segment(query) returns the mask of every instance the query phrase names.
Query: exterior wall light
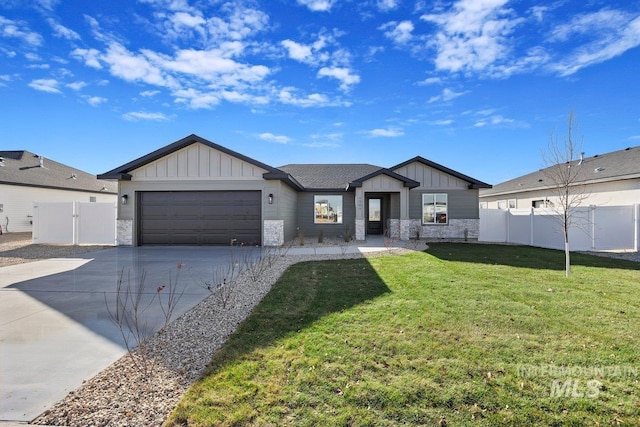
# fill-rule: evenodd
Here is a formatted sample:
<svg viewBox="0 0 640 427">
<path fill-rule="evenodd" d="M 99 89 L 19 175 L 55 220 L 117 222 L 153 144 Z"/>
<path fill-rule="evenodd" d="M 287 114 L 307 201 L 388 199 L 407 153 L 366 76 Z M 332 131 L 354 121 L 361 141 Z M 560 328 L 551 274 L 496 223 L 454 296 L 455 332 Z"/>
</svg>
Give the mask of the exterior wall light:
<svg viewBox="0 0 640 427">
<path fill-rule="evenodd" d="M 272 193 L 271 192 L 268 196 L 268 202 L 269 204 L 273 204 L 273 201 L 274 197 Z"/>
<path fill-rule="evenodd" d="M 121 201 L 122 205 L 127 205 L 128 200 L 128 196 L 129 195 L 125 194 L 121 197 Z"/>
</svg>

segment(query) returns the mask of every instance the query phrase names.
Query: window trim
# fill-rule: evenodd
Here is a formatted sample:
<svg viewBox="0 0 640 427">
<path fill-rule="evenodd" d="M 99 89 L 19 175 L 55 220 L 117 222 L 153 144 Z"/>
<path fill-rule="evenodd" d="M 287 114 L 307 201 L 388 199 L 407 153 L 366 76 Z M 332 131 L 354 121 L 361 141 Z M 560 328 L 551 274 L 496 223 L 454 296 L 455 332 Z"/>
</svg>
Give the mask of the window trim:
<svg viewBox="0 0 640 427">
<path fill-rule="evenodd" d="M 421 199 L 422 203 L 421 208 L 421 221 L 422 225 L 434 225 L 441 226 L 449 224 L 448 205 L 448 193 L 423 193 Z M 445 222 L 437 222 L 437 214 L 435 207 L 437 204 L 436 196 L 445 196 Z M 432 205 L 434 208 L 433 216 L 435 221 L 431 222 L 425 222 L 425 196 L 432 196 L 434 201 Z"/>
<path fill-rule="evenodd" d="M 313 219 L 314 225 L 342 225 L 344 218 L 344 196 L 340 194 L 314 194 L 313 199 Z M 318 221 L 318 217 L 316 213 L 317 198 L 328 198 L 331 197 L 340 197 L 340 205 L 338 210 L 335 215 L 339 221 Z"/>
</svg>

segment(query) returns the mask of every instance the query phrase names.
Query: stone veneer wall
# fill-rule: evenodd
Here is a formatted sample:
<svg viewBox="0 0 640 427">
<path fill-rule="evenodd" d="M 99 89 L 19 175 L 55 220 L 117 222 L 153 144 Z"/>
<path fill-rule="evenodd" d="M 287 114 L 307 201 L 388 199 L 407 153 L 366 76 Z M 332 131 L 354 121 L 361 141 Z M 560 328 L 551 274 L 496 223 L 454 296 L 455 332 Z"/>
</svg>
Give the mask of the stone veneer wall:
<svg viewBox="0 0 640 427">
<path fill-rule="evenodd" d="M 263 246 L 280 246 L 284 244 L 284 220 L 264 220 L 264 225 Z"/>
<path fill-rule="evenodd" d="M 365 220 L 361 220 L 357 219 L 355 221 L 355 229 L 356 227 L 355 234 L 355 239 L 358 240 L 365 240 L 366 236 L 365 229 Z"/>
<path fill-rule="evenodd" d="M 409 231 L 409 237 L 414 238 L 416 237 L 416 229 L 420 227 L 420 238 L 426 238 L 460 239 L 465 239 L 465 230 L 467 230 L 467 239 L 478 239 L 479 233 L 479 219 L 451 219 L 447 225 L 422 225 L 420 220 L 410 220 Z"/>
<path fill-rule="evenodd" d="M 133 220 L 117 220 L 117 245 L 122 246 L 129 246 L 133 245 Z"/>
</svg>

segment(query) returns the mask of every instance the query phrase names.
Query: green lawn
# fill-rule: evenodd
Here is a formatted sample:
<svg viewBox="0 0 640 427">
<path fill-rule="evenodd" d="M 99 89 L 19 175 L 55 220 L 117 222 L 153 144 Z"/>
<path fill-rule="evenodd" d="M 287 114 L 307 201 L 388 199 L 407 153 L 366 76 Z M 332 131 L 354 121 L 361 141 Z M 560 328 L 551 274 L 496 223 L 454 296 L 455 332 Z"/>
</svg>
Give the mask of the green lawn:
<svg viewBox="0 0 640 427">
<path fill-rule="evenodd" d="M 640 264 L 576 254 L 572 255 L 572 277 L 565 279 L 563 252 L 526 247 L 433 243 L 427 252 L 365 259 L 301 263 L 291 267 L 214 358 L 208 374 L 190 389 L 168 421 L 168 425 L 378 426 L 399 425 L 477 425 L 640 425 Z"/>
</svg>

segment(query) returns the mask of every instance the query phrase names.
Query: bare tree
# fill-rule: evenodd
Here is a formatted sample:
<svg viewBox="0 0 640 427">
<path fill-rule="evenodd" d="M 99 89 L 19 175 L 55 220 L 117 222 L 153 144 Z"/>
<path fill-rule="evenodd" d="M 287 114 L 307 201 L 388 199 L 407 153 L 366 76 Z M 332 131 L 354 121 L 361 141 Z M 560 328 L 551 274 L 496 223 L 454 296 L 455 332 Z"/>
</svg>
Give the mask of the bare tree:
<svg viewBox="0 0 640 427">
<path fill-rule="evenodd" d="M 556 213 L 557 219 L 562 229 L 564 239 L 565 261 L 565 275 L 569 278 L 571 270 L 569 232 L 570 228 L 578 222 L 577 209 L 588 196 L 585 186 L 581 177 L 582 161 L 582 149 L 583 137 L 577 137 L 578 127 L 573 111 L 568 117 L 566 133 L 560 140 L 554 130 L 550 135 L 547 150 L 542 152 L 543 161 L 547 167 L 542 171 L 545 177 L 551 184 L 555 198 L 551 207 Z"/>
</svg>

